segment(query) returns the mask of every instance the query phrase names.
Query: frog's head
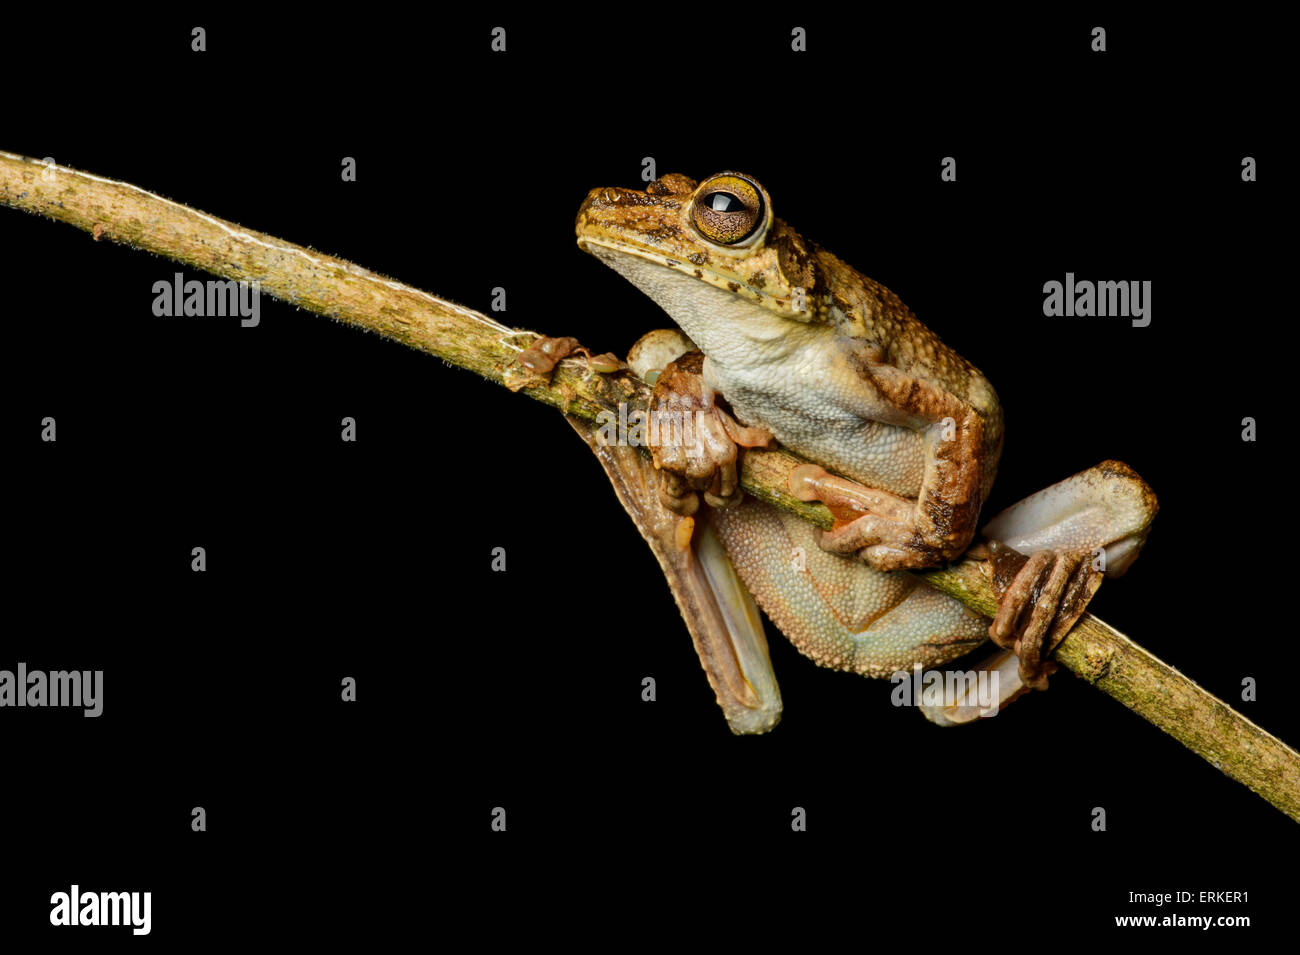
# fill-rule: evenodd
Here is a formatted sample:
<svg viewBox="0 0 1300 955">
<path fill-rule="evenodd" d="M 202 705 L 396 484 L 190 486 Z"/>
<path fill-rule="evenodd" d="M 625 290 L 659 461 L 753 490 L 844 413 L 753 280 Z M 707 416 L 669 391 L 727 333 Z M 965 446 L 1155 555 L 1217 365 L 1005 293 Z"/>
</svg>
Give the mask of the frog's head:
<svg viewBox="0 0 1300 955">
<path fill-rule="evenodd" d="M 697 183 L 684 175 L 669 174 L 649 184 L 645 191 L 612 187 L 592 189 L 579 210 L 576 226 L 579 247 L 597 256 L 653 298 L 690 336 L 697 337 L 700 321 L 748 320 L 760 315 L 757 308 L 797 322 L 825 321 L 827 308 L 826 275 L 818 254 L 792 229 L 773 216 L 770 196 L 754 178 L 735 172 L 724 172 Z"/>
</svg>

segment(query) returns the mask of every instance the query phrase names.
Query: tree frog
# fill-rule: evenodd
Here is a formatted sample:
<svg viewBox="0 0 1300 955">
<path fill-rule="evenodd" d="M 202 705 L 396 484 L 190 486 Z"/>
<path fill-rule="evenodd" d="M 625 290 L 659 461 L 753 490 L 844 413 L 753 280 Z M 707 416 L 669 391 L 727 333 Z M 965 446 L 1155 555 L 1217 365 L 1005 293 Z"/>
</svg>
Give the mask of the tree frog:
<svg viewBox="0 0 1300 955">
<path fill-rule="evenodd" d="M 753 600 L 802 653 L 821 665 L 874 677 L 943 664 L 992 639 L 998 650 L 983 666 L 999 670 L 1004 703 L 1028 688 L 1046 689 L 1050 654 L 1096 588 L 1102 563 L 1108 576 L 1123 574 L 1145 541 L 1157 505 L 1153 493 L 1130 468 L 1115 461 L 1087 470 L 1007 509 L 984 528 L 992 546 L 1027 556 L 1002 583 L 999 610 L 992 624 L 902 571 L 935 566 L 958 557 L 972 542 L 1003 444 L 1003 414 L 997 394 L 982 372 L 947 346 L 893 294 L 774 217 L 770 195 L 752 176 L 726 171 L 698 183 L 682 174 L 665 175 L 641 190 L 611 187 L 592 189 L 577 213 L 577 244 L 625 277 L 661 306 L 679 327 L 643 337 L 629 356 L 630 368 L 654 386 L 653 408 L 664 417 L 687 415 L 695 424 L 692 441 L 663 441 L 651 449 L 660 506 L 690 524 L 701 573 L 680 575 L 675 588 L 698 586 L 711 592 L 676 596 L 691 628 L 723 627 L 726 635 L 711 634 L 705 668 L 730 667 L 734 672 L 709 674 L 734 732 L 763 732 L 776 723 L 781 710 Z M 740 492 L 737 451 L 774 440 L 811 463 L 792 475 L 792 490 L 805 500 L 823 500 L 837 519 L 826 532 Z M 952 722 L 940 712 L 926 712 L 935 722 Z"/>
</svg>

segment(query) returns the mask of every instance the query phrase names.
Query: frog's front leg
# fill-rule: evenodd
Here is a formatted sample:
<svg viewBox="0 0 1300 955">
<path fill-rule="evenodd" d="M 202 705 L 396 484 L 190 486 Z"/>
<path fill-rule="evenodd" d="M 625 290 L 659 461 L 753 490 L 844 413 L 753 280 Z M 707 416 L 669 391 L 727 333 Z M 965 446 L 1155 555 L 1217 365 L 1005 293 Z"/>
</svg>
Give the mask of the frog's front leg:
<svg viewBox="0 0 1300 955">
<path fill-rule="evenodd" d="M 691 516 L 698 507 L 698 492 L 703 492 L 706 502 L 715 507 L 730 507 L 739 502 L 742 494 L 737 473 L 737 447 L 765 447 L 772 443 L 772 434 L 764 428 L 742 426 L 718 401 L 719 397 L 702 374 L 704 355 L 698 350 L 690 350 L 664 366 L 653 383 L 651 449 L 654 467 L 660 471 L 660 498 L 664 506 L 681 515 Z M 641 364 L 629 355 L 634 368 Z"/>
<path fill-rule="evenodd" d="M 933 567 L 962 553 L 974 536 L 984 495 L 991 481 L 1001 443 L 1001 413 L 990 390 L 981 410 L 932 382 L 907 375 L 892 366 L 868 363 L 860 374 L 871 383 L 872 391 L 894 409 L 889 415 L 918 433 L 924 446 L 924 467 L 916 500 L 876 490 L 865 496 L 861 484 L 831 475 L 819 468 L 801 468 L 791 482 L 791 490 L 803 499 L 824 501 L 836 517 L 836 526 L 822 535 L 820 545 L 838 554 L 857 554 L 877 571 Z"/>
</svg>

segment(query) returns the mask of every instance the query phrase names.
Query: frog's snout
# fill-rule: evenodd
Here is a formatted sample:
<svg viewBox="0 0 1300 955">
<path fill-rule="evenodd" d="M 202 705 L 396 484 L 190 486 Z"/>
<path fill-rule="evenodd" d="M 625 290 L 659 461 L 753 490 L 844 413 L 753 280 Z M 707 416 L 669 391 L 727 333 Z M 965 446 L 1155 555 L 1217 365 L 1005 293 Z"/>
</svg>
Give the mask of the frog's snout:
<svg viewBox="0 0 1300 955">
<path fill-rule="evenodd" d="M 579 239 L 579 245 L 585 247 L 582 239 L 593 218 L 593 209 L 600 207 L 604 201 L 601 195 L 609 190 L 597 188 L 590 191 L 580 206 L 575 220 L 575 231 Z"/>
<path fill-rule="evenodd" d="M 620 244 L 629 243 L 659 247 L 664 241 L 679 235 L 681 210 L 689 198 L 676 193 L 656 194 L 649 190 L 645 191 L 616 187 L 602 187 L 590 191 L 580 207 L 575 222 L 575 230 L 582 248 L 587 248 L 584 239 L 613 241 Z"/>
</svg>

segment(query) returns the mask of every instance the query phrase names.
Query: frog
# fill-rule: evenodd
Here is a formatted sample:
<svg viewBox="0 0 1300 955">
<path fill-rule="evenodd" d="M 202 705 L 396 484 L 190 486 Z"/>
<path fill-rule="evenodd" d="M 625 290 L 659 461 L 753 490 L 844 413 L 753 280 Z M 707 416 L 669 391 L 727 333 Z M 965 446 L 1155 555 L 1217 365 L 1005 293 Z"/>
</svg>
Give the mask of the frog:
<svg viewBox="0 0 1300 955">
<path fill-rule="evenodd" d="M 819 665 L 877 678 L 946 664 L 992 642 L 995 651 L 976 665 L 1002 675 L 998 706 L 1049 683 L 1053 651 L 1094 593 L 1102 575 L 1121 576 L 1142 548 L 1157 507 L 1155 494 L 1130 467 L 1114 460 L 1089 468 L 1009 507 L 983 527 L 985 554 L 1015 558 L 997 587 L 999 606 L 991 622 L 906 572 L 953 562 L 971 546 L 997 471 L 1005 434 L 1002 404 L 988 379 L 917 318 L 897 296 L 775 217 L 769 192 L 752 175 L 727 170 L 699 181 L 674 172 L 636 188 L 596 187 L 582 201 L 575 224 L 578 245 L 648 295 L 677 325 L 645 335 L 627 356 L 631 370 L 653 386 L 652 411 L 694 427 L 649 448 L 661 514 L 685 520 L 701 546 L 671 559 L 704 563 L 701 573 L 668 575 L 716 593 L 677 595 L 692 631 L 736 624 L 749 630 L 729 637 L 748 672 L 709 675 L 715 687 L 763 685 L 765 693 L 719 701 L 735 733 L 767 732 L 780 718 L 781 706 L 772 675 L 756 671 L 755 603 L 797 649 Z M 829 507 L 834 525 L 825 531 L 742 491 L 738 465 L 746 449 L 775 445 L 809 462 L 790 473 L 790 492 Z M 968 700 L 922 710 L 941 726 L 967 722 Z M 728 665 L 722 637 L 712 632 L 706 670 Z"/>
</svg>

